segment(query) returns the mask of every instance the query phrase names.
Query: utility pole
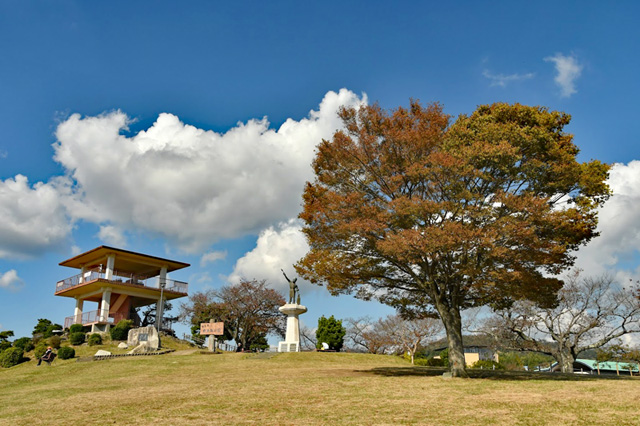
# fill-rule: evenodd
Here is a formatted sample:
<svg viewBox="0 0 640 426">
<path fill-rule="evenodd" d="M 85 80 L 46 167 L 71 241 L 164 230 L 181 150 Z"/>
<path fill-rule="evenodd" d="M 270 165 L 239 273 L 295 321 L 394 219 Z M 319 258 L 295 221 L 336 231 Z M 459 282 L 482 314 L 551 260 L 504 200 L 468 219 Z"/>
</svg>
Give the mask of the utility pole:
<svg viewBox="0 0 640 426">
<path fill-rule="evenodd" d="M 162 328 L 163 314 L 164 306 L 163 291 L 165 287 L 166 283 L 166 279 L 164 278 L 160 278 L 159 283 L 161 291 L 160 300 L 158 306 L 158 320 L 156 326 L 158 334 L 159 343 L 159 347 L 161 345 L 160 336 L 161 326 Z"/>
</svg>

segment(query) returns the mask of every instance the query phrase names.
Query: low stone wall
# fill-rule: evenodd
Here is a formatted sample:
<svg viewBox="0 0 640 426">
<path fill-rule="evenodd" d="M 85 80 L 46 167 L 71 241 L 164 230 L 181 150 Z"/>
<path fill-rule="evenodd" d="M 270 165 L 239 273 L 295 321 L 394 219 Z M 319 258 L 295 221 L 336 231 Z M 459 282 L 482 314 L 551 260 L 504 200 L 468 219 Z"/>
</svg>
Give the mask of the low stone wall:
<svg viewBox="0 0 640 426">
<path fill-rule="evenodd" d="M 167 349 L 162 351 L 152 352 L 148 352 L 132 354 L 116 354 L 96 356 L 80 358 L 77 359 L 77 362 L 97 361 L 102 360 L 125 357 L 146 356 L 163 355 L 176 351 L 173 349 Z"/>
</svg>

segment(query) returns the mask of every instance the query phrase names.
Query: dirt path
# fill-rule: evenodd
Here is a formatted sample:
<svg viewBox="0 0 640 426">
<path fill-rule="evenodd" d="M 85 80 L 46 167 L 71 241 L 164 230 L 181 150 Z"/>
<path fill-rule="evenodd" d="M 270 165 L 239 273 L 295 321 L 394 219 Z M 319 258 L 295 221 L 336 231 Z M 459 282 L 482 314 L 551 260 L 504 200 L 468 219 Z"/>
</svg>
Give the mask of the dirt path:
<svg viewBox="0 0 640 426">
<path fill-rule="evenodd" d="M 186 350 L 181 350 L 172 352 L 168 355 L 176 356 L 174 355 L 190 355 L 195 353 L 198 352 L 198 349 L 190 349 Z"/>
</svg>

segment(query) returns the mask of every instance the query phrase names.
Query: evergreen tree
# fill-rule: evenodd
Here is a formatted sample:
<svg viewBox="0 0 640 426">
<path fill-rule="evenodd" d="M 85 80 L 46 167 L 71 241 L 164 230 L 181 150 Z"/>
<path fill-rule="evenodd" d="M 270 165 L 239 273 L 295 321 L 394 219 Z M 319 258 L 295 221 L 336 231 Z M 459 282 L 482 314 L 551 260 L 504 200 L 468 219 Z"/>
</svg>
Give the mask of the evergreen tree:
<svg viewBox="0 0 640 426">
<path fill-rule="evenodd" d="M 326 319 L 323 315 L 318 321 L 318 328 L 316 332 L 317 344 L 318 349 L 322 348 L 322 344 L 323 342 L 328 344 L 330 349 L 333 350 L 340 351 L 343 345 L 346 332 L 346 330 L 343 326 L 341 320 L 336 320 L 333 315 Z"/>
</svg>

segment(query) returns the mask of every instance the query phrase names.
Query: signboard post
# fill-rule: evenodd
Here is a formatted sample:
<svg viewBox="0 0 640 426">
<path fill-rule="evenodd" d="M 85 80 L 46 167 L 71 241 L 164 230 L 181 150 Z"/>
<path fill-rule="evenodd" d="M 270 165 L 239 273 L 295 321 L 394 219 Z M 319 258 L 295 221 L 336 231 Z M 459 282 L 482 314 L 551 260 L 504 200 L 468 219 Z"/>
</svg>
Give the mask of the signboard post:
<svg viewBox="0 0 640 426">
<path fill-rule="evenodd" d="M 200 336 L 210 336 L 208 340 L 208 347 L 211 352 L 215 351 L 215 336 L 224 334 L 224 322 L 214 322 L 212 318 L 209 323 L 200 323 Z"/>
</svg>

